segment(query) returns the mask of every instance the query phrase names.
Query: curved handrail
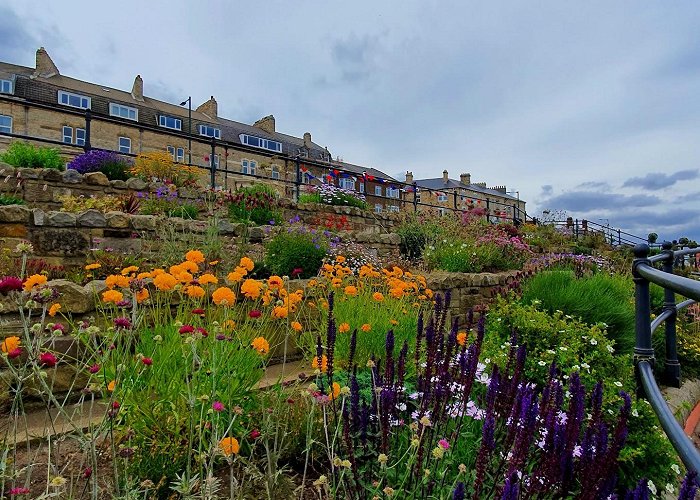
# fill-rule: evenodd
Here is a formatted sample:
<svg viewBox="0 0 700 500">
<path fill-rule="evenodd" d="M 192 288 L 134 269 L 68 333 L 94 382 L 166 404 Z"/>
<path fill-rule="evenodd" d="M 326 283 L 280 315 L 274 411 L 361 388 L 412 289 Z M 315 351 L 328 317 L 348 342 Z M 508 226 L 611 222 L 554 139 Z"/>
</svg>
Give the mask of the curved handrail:
<svg viewBox="0 0 700 500">
<path fill-rule="evenodd" d="M 677 357 L 676 320 L 677 312 L 700 300 L 700 281 L 673 275 L 673 266 L 677 257 L 700 253 L 700 248 L 673 251 L 671 242 L 663 242 L 661 253 L 649 258 L 650 247 L 644 243 L 634 247 L 635 258 L 632 269 L 635 286 L 635 320 L 636 342 L 634 351 L 635 367 L 639 392 L 646 396 L 658 418 L 663 429 L 688 470 L 700 472 L 700 454 L 677 421 L 665 400 L 654 377 L 655 356 L 651 338 L 652 334 L 661 324 L 665 322 L 666 354 L 664 375 L 669 385 L 680 386 L 680 366 Z M 663 312 L 651 322 L 649 286 L 651 282 L 663 287 L 665 299 Z M 675 293 L 688 297 L 677 305 L 675 302 Z M 662 262 L 663 271 L 653 267 L 654 262 Z"/>
</svg>

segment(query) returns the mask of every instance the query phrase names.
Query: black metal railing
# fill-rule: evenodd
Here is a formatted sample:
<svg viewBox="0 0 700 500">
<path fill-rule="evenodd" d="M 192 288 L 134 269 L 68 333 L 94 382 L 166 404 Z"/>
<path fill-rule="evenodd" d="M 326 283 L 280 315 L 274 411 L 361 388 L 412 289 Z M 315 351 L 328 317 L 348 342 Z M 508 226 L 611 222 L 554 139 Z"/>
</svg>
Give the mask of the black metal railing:
<svg viewBox="0 0 700 500">
<path fill-rule="evenodd" d="M 381 179 L 355 171 L 344 169 L 335 162 L 316 160 L 299 156 L 275 155 L 287 165 L 292 164 L 293 170 L 291 179 L 243 172 L 229 169 L 227 164 L 223 169 L 215 164 L 214 159 L 218 153 L 224 152 L 226 158 L 230 149 L 259 155 L 265 152 L 248 146 L 221 140 L 193 135 L 176 131 L 165 131 L 156 127 L 143 124 L 128 124 L 143 130 L 185 138 L 201 145 L 206 145 L 209 149 L 207 164 L 178 162 L 179 164 L 208 171 L 211 187 L 228 189 L 229 174 L 238 180 L 255 180 L 280 183 L 288 187 L 291 194 L 298 200 L 305 186 L 324 183 L 339 184 L 339 178 L 351 176 L 357 178 L 364 189 L 355 191 L 369 199 L 392 206 L 397 206 L 402 211 L 418 211 L 421 207 L 441 212 L 448 211 L 463 213 L 469 211 L 459 205 L 471 200 L 470 207 L 482 209 L 489 222 L 511 222 L 515 224 L 533 220 L 520 206 L 521 200 L 500 201 L 472 194 L 459 194 L 455 191 L 419 187 L 416 182 L 408 183 L 391 179 Z M 81 151 L 102 150 L 129 157 L 137 157 L 136 153 L 126 153 L 93 146 L 91 131 L 93 121 L 124 124 L 117 118 L 93 114 L 89 111 L 64 110 L 60 111 L 79 116 L 83 116 L 85 121 L 85 144 L 70 144 L 59 140 L 0 131 L 0 136 L 21 140 L 61 146 L 75 149 L 75 156 Z M 380 195 L 367 191 L 368 183 L 380 183 L 386 187 L 393 187 L 397 189 L 398 197 Z M 424 202 L 426 193 L 436 198 L 440 196 L 445 198 L 444 204 L 433 204 Z M 217 186 L 217 175 L 224 176 L 224 186 Z M 28 105 L 43 108 L 51 107 L 38 103 L 28 103 Z M 309 182 L 305 182 L 304 177 L 308 172 L 311 176 Z"/>
<path fill-rule="evenodd" d="M 629 233 L 619 228 L 614 227 L 609 224 L 604 225 L 585 219 L 573 219 L 571 217 L 564 221 L 558 220 L 547 223 L 566 228 L 574 239 L 589 235 L 600 235 L 609 244 L 613 246 L 622 246 L 633 247 L 639 244 L 648 243 L 647 238 Z M 658 247 L 661 245 L 652 245 L 649 246 Z"/>
<path fill-rule="evenodd" d="M 669 386 L 680 387 L 680 365 L 677 354 L 676 317 L 678 311 L 700 300 L 700 282 L 673 274 L 673 267 L 677 259 L 692 255 L 700 254 L 700 248 L 688 249 L 674 251 L 671 242 L 664 242 L 660 253 L 649 258 L 650 248 L 647 244 L 640 244 L 634 247 L 635 258 L 632 269 L 635 286 L 635 320 L 636 342 L 634 352 L 635 371 L 638 383 L 638 395 L 647 398 L 658 418 L 663 429 L 688 470 L 700 472 L 700 453 L 676 420 L 673 413 L 664 399 L 654 376 L 654 370 L 656 361 L 652 341 L 652 334 L 663 322 L 665 326 L 665 336 L 666 352 L 663 373 L 663 382 Z M 665 293 L 663 311 L 652 323 L 649 288 L 650 282 L 663 287 Z M 688 299 L 677 304 L 675 300 L 675 293 Z M 661 263 L 662 269 L 654 268 L 654 263 Z"/>
</svg>

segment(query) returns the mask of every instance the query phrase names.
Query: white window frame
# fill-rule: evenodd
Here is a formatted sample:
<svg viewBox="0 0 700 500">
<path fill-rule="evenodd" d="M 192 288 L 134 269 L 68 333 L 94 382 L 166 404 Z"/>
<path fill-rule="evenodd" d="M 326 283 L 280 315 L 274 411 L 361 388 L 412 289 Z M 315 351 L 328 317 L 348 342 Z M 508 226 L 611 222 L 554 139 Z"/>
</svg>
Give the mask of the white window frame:
<svg viewBox="0 0 700 500">
<path fill-rule="evenodd" d="M 281 142 L 247 134 L 240 134 L 239 138 L 241 143 L 249 146 L 281 153 L 282 151 L 282 144 Z M 258 141 L 259 145 L 251 144 L 251 139 Z"/>
<path fill-rule="evenodd" d="M 91 109 L 91 98 L 83 95 L 59 90 L 58 93 L 58 103 L 63 105 L 80 109 Z M 71 98 L 75 98 L 79 99 L 80 103 L 79 105 L 71 104 L 70 102 Z M 66 102 L 62 102 L 65 97 Z"/>
<path fill-rule="evenodd" d="M 398 212 L 400 211 L 400 207 L 395 205 L 391 205 L 388 207 L 388 211 L 391 212 Z"/>
<path fill-rule="evenodd" d="M 13 120 L 12 116 L 4 115 L 0 115 L 0 120 L 4 119 L 8 119 L 9 121 L 9 126 L 0 124 L 0 132 L 8 133 L 12 133 L 12 130 Z"/>
<path fill-rule="evenodd" d="M 302 176 L 302 182 L 305 184 L 311 184 L 311 174 L 307 173 L 309 172 L 304 172 Z"/>
<path fill-rule="evenodd" d="M 168 153 L 171 154 L 173 161 L 175 161 L 175 147 L 168 145 L 167 148 Z"/>
<path fill-rule="evenodd" d="M 279 167 L 276 165 L 272 165 L 271 168 L 271 178 L 275 180 L 279 180 L 280 178 L 280 174 Z"/>
<path fill-rule="evenodd" d="M 397 188 L 387 188 L 386 192 L 386 196 L 392 198 L 399 198 L 399 189 Z"/>
<path fill-rule="evenodd" d="M 365 182 L 360 182 L 359 187 L 359 192 L 361 193 L 365 193 Z"/>
<path fill-rule="evenodd" d="M 216 170 L 217 169 L 219 168 L 220 160 L 220 156 L 219 154 L 215 154 L 212 158 L 210 154 L 211 159 L 213 159 L 213 163 Z M 211 168 L 211 165 L 210 166 Z"/>
<path fill-rule="evenodd" d="M 182 120 L 173 116 L 167 115 L 159 115 L 159 126 L 169 129 L 182 131 Z M 168 119 L 174 120 L 176 126 L 168 126 L 167 123 Z"/>
<path fill-rule="evenodd" d="M 440 202 L 447 202 L 448 197 L 447 196 L 446 194 L 439 194 L 441 195 L 437 195 L 437 201 Z"/>
<path fill-rule="evenodd" d="M 198 127 L 199 135 L 206 137 L 213 137 L 217 139 L 221 139 L 221 129 L 209 125 L 203 124 L 199 124 Z M 213 134 L 209 134 L 207 129 L 211 129 L 212 133 Z"/>
<path fill-rule="evenodd" d="M 131 140 L 129 137 L 121 136 L 119 137 L 118 138 L 118 151 L 121 153 L 125 153 L 130 154 L 131 152 Z"/>
<path fill-rule="evenodd" d="M 13 89 L 14 85 L 12 80 L 2 79 L 0 79 L 0 93 L 9 94 L 13 94 Z"/>
<path fill-rule="evenodd" d="M 376 205 L 375 203 L 374 212 L 377 213 L 381 213 L 383 209 L 383 205 L 378 203 Z"/>
<path fill-rule="evenodd" d="M 70 126 L 62 126 L 62 142 L 66 144 L 81 146 L 85 146 L 86 134 L 85 129 L 79 128 L 78 127 L 74 128 Z M 78 136 L 82 135 L 82 137 Z"/>
<path fill-rule="evenodd" d="M 184 148 L 180 147 L 179 146 L 176 150 L 176 161 L 179 162 L 183 162 L 184 160 L 184 156 L 185 152 Z"/>
<path fill-rule="evenodd" d="M 256 175 L 257 164 L 258 163 L 254 160 L 243 159 L 241 162 L 241 173 L 253 175 Z"/>
<path fill-rule="evenodd" d="M 349 177 L 347 178 L 340 178 L 339 181 L 339 187 L 346 190 L 351 191 L 355 191 L 355 182 L 356 181 Z"/>
<path fill-rule="evenodd" d="M 375 185 L 374 194 L 376 196 L 382 196 L 382 186 L 379 185 Z"/>
<path fill-rule="evenodd" d="M 122 118 L 134 121 L 138 121 L 138 109 L 118 103 L 110 103 L 109 108 L 110 117 L 111 116 Z M 122 114 L 123 111 L 126 114 Z M 131 115 L 133 112 L 133 118 Z"/>
</svg>

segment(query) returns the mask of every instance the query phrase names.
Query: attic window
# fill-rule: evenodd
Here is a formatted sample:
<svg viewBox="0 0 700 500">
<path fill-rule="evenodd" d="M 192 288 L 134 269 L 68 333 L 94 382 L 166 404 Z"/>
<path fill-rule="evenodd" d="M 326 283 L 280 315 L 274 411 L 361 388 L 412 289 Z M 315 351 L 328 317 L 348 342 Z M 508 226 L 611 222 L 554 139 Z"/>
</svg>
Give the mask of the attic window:
<svg viewBox="0 0 700 500">
<path fill-rule="evenodd" d="M 72 107 L 84 109 L 90 109 L 91 105 L 91 100 L 89 97 L 78 94 L 71 93 L 63 91 L 58 91 L 58 102 L 61 104 Z"/>
<path fill-rule="evenodd" d="M 13 93 L 13 88 L 12 81 L 10 80 L 4 79 L 0 79 L 0 93 L 11 94 Z"/>
<path fill-rule="evenodd" d="M 159 126 L 167 128 L 177 130 L 182 130 L 182 120 L 171 116 L 163 115 L 159 115 Z"/>
<path fill-rule="evenodd" d="M 245 134 L 241 134 L 239 137 L 242 144 L 254 147 L 268 150 L 278 152 L 282 152 L 282 145 L 280 142 Z"/>
</svg>

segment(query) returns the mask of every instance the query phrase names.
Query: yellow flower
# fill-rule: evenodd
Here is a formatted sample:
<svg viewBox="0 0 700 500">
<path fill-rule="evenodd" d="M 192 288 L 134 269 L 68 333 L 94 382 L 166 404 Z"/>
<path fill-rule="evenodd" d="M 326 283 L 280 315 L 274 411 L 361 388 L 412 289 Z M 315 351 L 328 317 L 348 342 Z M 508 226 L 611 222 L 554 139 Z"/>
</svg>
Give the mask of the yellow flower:
<svg viewBox="0 0 700 500">
<path fill-rule="evenodd" d="M 104 302 L 109 303 L 111 302 L 116 304 L 116 303 L 120 302 L 125 298 L 121 292 L 114 290 L 108 290 L 103 292 L 102 299 Z"/>
<path fill-rule="evenodd" d="M 101 264 L 97 263 L 93 263 L 85 266 L 84 269 L 89 271 L 98 269 L 102 267 Z"/>
<path fill-rule="evenodd" d="M 366 323 L 361 326 L 361 330 L 364 332 L 368 332 L 371 331 L 371 325 Z"/>
<path fill-rule="evenodd" d="M 20 344 L 20 338 L 16 336 L 10 336 L 5 339 L 0 345 L 0 350 L 4 353 L 9 353 L 19 348 Z"/>
<path fill-rule="evenodd" d="M 217 305 L 232 306 L 235 302 L 235 294 L 230 288 L 226 287 L 220 287 L 215 290 L 212 294 L 212 298 L 213 302 Z"/>
<path fill-rule="evenodd" d="M 279 276 L 273 275 L 268 280 L 268 284 L 271 288 L 275 288 L 280 289 L 283 287 L 283 281 Z"/>
<path fill-rule="evenodd" d="M 357 289 L 355 286 L 349 285 L 351 286 L 346 286 L 344 290 L 345 294 L 349 296 L 356 296 L 357 294 Z"/>
<path fill-rule="evenodd" d="M 335 399 L 340 395 L 341 389 L 339 383 L 335 382 L 333 382 L 332 387 L 332 392 L 330 395 L 331 399 Z"/>
<path fill-rule="evenodd" d="M 464 346 L 466 343 L 467 337 L 467 333 L 463 331 L 459 332 L 458 331 L 456 338 L 457 342 L 460 346 Z"/>
<path fill-rule="evenodd" d="M 191 250 L 186 253 L 185 258 L 187 261 L 192 262 L 196 264 L 203 263 L 205 260 L 204 255 L 201 251 L 197 250 Z"/>
<path fill-rule="evenodd" d="M 252 279 L 246 279 L 242 284 L 240 290 L 247 298 L 255 300 L 259 298 L 261 293 L 262 283 L 256 280 Z"/>
<path fill-rule="evenodd" d="M 295 321 L 291 323 L 291 325 L 292 329 L 298 332 L 299 332 L 303 330 L 303 328 L 302 324 L 296 321 Z"/>
<path fill-rule="evenodd" d="M 247 273 L 246 269 L 240 268 L 236 268 L 235 270 L 227 275 L 227 279 L 229 282 L 236 283 L 242 280 L 243 278 Z"/>
<path fill-rule="evenodd" d="M 33 276 L 28 277 L 24 284 L 24 291 L 28 291 L 32 290 L 35 286 L 44 285 L 48 280 L 46 276 L 38 274 L 31 275 Z"/>
<path fill-rule="evenodd" d="M 157 275 L 153 280 L 155 287 L 159 290 L 171 290 L 178 284 L 178 280 L 172 275 L 168 273 L 163 273 Z"/>
<path fill-rule="evenodd" d="M 107 388 L 109 392 L 113 392 L 115 389 L 116 385 L 116 381 L 114 380 L 113 380 L 108 383 Z"/>
<path fill-rule="evenodd" d="M 129 288 L 130 281 L 128 277 L 119 275 L 109 275 L 105 280 L 105 284 L 107 288 L 111 289 L 116 287 L 125 288 Z"/>
<path fill-rule="evenodd" d="M 245 270 L 249 272 L 253 270 L 254 268 L 254 262 L 249 258 L 244 256 L 240 259 L 239 266 L 245 269 Z"/>
<path fill-rule="evenodd" d="M 341 333 L 345 333 L 349 331 L 350 329 L 350 325 L 346 322 L 339 324 L 339 332 Z"/>
<path fill-rule="evenodd" d="M 237 439 L 232 437 L 226 437 L 221 439 L 219 443 L 219 447 L 223 454 L 227 456 L 238 454 L 240 450 L 240 445 Z"/>
<path fill-rule="evenodd" d="M 121 274 L 124 275 L 124 276 L 138 271 L 140 269 L 136 266 L 129 266 L 121 270 Z"/>
<path fill-rule="evenodd" d="M 235 328 L 236 324 L 233 320 L 227 319 L 229 320 L 225 320 L 222 325 L 225 330 L 232 330 Z"/>
<path fill-rule="evenodd" d="M 394 298 L 399 299 L 403 298 L 403 297 L 405 293 L 403 289 L 399 287 L 395 287 L 390 290 L 390 295 Z"/>
<path fill-rule="evenodd" d="M 312 368 L 317 369 L 319 369 L 324 374 L 327 370 L 327 366 L 328 360 L 326 355 L 321 355 L 321 359 L 319 364 L 319 360 L 317 356 L 314 357 L 312 361 Z"/>
<path fill-rule="evenodd" d="M 194 285 L 189 286 L 185 287 L 185 293 L 191 298 L 200 298 L 204 297 L 206 293 L 204 289 L 202 287 Z"/>
<path fill-rule="evenodd" d="M 218 278 L 212 274 L 210 273 L 205 273 L 198 278 L 198 282 L 202 285 L 210 284 L 214 284 L 218 283 Z"/>
<path fill-rule="evenodd" d="M 147 299 L 149 298 L 149 292 L 148 290 L 144 288 L 136 292 L 136 295 L 137 303 L 141 303 Z"/>
<path fill-rule="evenodd" d="M 55 303 L 51 305 L 48 311 L 49 316 L 54 317 L 56 314 L 61 308 L 61 307 L 60 303 Z"/>
<path fill-rule="evenodd" d="M 394 326 L 398 325 L 399 323 L 398 321 L 394 319 L 390 319 L 390 323 Z"/>
<path fill-rule="evenodd" d="M 380 302 L 384 300 L 384 298 L 383 294 L 379 292 L 375 292 L 373 295 L 373 299 L 378 302 Z"/>
<path fill-rule="evenodd" d="M 182 283 L 188 283 L 192 281 L 193 281 L 193 275 L 186 271 L 182 271 L 182 272 L 174 276 Z"/>
<path fill-rule="evenodd" d="M 141 280 L 149 278 L 152 278 L 156 275 L 152 272 L 140 272 L 142 273 L 137 273 L 139 274 L 135 277 L 139 280 Z"/>
<path fill-rule="evenodd" d="M 268 341 L 263 337 L 256 337 L 251 344 L 252 347 L 261 354 L 268 354 L 270 347 Z"/>
</svg>

